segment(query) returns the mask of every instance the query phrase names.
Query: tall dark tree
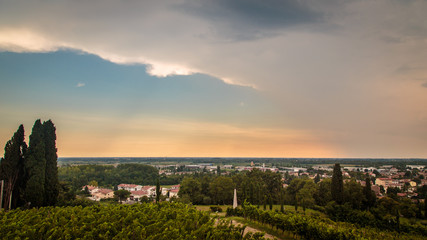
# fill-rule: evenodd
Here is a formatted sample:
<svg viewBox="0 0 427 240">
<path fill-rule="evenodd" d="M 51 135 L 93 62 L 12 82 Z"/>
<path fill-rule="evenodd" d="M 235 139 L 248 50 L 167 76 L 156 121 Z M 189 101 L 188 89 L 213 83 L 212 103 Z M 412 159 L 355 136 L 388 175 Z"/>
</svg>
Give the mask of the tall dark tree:
<svg viewBox="0 0 427 240">
<path fill-rule="evenodd" d="M 366 177 L 366 183 L 364 189 L 363 188 L 363 193 L 365 197 L 364 203 L 364 207 L 369 210 L 375 203 L 376 198 L 375 194 L 371 189 L 371 185 L 370 178 L 368 177 Z"/>
<path fill-rule="evenodd" d="M 27 147 L 25 140 L 24 128 L 21 124 L 18 129 L 14 134 L 11 140 L 7 141 L 4 151 L 4 158 L 1 159 L 0 166 L 0 179 L 4 181 L 4 193 L 3 198 L 4 208 L 9 208 L 10 198 L 12 194 L 12 200 L 11 207 L 15 208 L 20 205 L 23 201 L 21 199 L 23 180 L 25 154 Z"/>
<path fill-rule="evenodd" d="M 425 198 L 424 203 L 424 219 L 427 219 L 427 202 Z"/>
<path fill-rule="evenodd" d="M 160 199 L 161 192 L 160 187 L 160 183 L 159 178 L 157 178 L 156 187 L 156 203 L 159 203 Z"/>
<path fill-rule="evenodd" d="M 316 183 L 320 182 L 320 176 L 318 172 L 314 179 L 314 183 L 318 184 Z"/>
<path fill-rule="evenodd" d="M 280 212 L 284 213 L 284 195 L 283 197 L 284 193 L 284 191 L 285 190 L 281 189 L 280 194 Z"/>
<path fill-rule="evenodd" d="M 343 203 L 343 191 L 344 193 L 343 184 L 343 179 L 340 164 L 338 163 L 336 163 L 333 170 L 332 181 L 331 188 L 331 192 L 332 198 L 336 203 L 341 204 Z"/>
<path fill-rule="evenodd" d="M 45 182 L 44 189 L 45 187 L 44 205 L 48 206 L 55 205 L 57 201 L 59 192 L 58 172 L 57 165 L 57 161 L 56 136 L 56 130 L 54 125 L 51 120 L 50 120 L 43 123 L 43 135 L 45 147 L 45 157 L 46 161 L 45 172 Z"/>
<path fill-rule="evenodd" d="M 37 120 L 34 125 L 30 136 L 30 140 L 28 149 L 25 159 L 26 157 L 25 165 L 24 169 L 26 174 L 26 183 L 24 195 L 25 199 L 30 205 L 32 207 L 38 207 L 44 205 L 45 185 L 45 178 L 46 160 L 44 136 L 43 126 L 40 120 Z"/>
</svg>

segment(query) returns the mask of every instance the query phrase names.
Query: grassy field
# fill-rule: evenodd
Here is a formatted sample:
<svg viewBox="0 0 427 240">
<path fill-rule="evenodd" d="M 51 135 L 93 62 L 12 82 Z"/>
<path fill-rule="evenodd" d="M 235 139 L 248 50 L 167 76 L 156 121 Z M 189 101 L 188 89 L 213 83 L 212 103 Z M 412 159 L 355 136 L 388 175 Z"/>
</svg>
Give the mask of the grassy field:
<svg viewBox="0 0 427 240">
<path fill-rule="evenodd" d="M 210 207 L 212 206 L 221 207 L 222 211 L 225 212 L 228 207 L 232 207 L 232 205 L 195 205 L 196 209 L 203 211 L 210 211 Z M 298 209 L 299 210 L 295 211 L 295 207 L 291 205 L 284 205 L 284 208 L 286 212 L 293 212 L 293 213 L 297 212 L 302 214 L 304 213 L 302 207 L 298 207 Z M 316 210 L 310 209 L 307 208 L 305 214 L 316 215 L 324 216 L 324 213 L 320 212 Z M 272 210 L 275 211 L 275 210 L 280 211 L 280 205 L 273 205 L 273 206 Z M 261 209 L 264 209 L 262 204 L 258 207 Z M 267 204 L 266 209 L 269 210 L 269 206 Z"/>
<path fill-rule="evenodd" d="M 232 207 L 232 205 L 195 205 L 196 209 L 197 209 L 201 211 L 211 211 L 210 207 L 213 206 L 217 207 L 221 207 L 223 213 L 224 212 L 225 212 L 228 207 Z"/>
</svg>

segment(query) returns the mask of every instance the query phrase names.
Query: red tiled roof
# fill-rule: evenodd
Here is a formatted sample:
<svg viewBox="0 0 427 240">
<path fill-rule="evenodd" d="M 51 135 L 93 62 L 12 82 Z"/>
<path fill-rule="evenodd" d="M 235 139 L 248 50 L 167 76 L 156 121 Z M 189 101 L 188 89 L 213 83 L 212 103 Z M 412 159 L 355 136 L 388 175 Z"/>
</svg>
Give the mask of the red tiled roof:
<svg viewBox="0 0 427 240">
<path fill-rule="evenodd" d="M 130 188 L 134 188 L 140 185 L 130 184 L 119 184 L 118 187 L 121 188 L 119 187 Z"/>
<path fill-rule="evenodd" d="M 99 189 L 98 192 L 103 194 L 107 194 L 111 192 L 113 192 L 113 190 L 109 189 L 101 188 L 103 189 Z"/>
<path fill-rule="evenodd" d="M 89 191 L 98 188 L 95 186 L 90 185 L 86 185 L 82 187 L 83 190 L 87 187 Z"/>
<path fill-rule="evenodd" d="M 143 195 L 147 195 L 148 194 L 146 190 L 141 190 L 139 191 L 131 191 L 131 195 L 135 195 L 133 196 L 137 195 L 139 196 Z"/>
</svg>

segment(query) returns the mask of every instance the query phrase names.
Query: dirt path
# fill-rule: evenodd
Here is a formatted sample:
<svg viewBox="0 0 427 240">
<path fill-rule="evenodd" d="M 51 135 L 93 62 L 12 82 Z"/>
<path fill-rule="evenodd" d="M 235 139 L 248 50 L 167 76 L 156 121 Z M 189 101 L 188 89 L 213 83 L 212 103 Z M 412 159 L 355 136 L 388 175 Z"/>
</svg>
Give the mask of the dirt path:
<svg viewBox="0 0 427 240">
<path fill-rule="evenodd" d="M 259 230 L 251 227 L 250 226 L 246 226 L 245 231 L 244 229 L 244 234 L 248 233 L 249 232 L 254 233 L 259 232 L 263 232 Z M 264 237 L 267 239 L 275 239 L 282 240 L 278 238 L 271 235 L 267 233 L 265 233 Z M 243 224 L 235 220 L 231 220 L 232 224 L 240 227 L 244 225 Z"/>
</svg>

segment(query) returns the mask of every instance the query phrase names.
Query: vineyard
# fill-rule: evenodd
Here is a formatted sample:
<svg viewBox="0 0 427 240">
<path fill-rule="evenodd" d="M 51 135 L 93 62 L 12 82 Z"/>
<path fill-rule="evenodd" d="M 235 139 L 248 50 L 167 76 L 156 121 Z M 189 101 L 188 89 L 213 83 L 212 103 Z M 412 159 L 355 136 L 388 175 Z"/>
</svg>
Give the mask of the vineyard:
<svg viewBox="0 0 427 240">
<path fill-rule="evenodd" d="M 194 207 L 182 204 L 165 202 L 160 204 L 111 205 L 96 205 L 88 207 L 46 207 L 37 209 L 4 211 L 0 211 L 0 235 L 2 239 L 154 239 L 158 240 L 164 239 L 263 239 L 259 234 L 249 234 L 242 236 L 244 228 L 232 226 L 224 223 L 215 224 L 209 213 L 196 210 Z"/>
<path fill-rule="evenodd" d="M 244 217 L 253 221 L 258 222 L 276 229 L 293 234 L 295 238 L 301 237 L 305 239 L 328 239 L 332 240 L 343 239 L 403 239 L 425 239 L 426 233 L 426 228 L 424 227 L 421 232 L 408 234 L 409 233 L 400 233 L 392 231 L 382 231 L 376 228 L 363 227 L 363 228 L 357 226 L 349 223 L 340 222 L 336 222 L 324 217 L 318 216 L 306 215 L 289 212 L 283 213 L 276 211 L 268 211 L 259 209 L 255 206 L 247 204 L 240 208 L 233 209 L 228 207 L 227 211 L 227 216 L 235 216 Z"/>
</svg>

